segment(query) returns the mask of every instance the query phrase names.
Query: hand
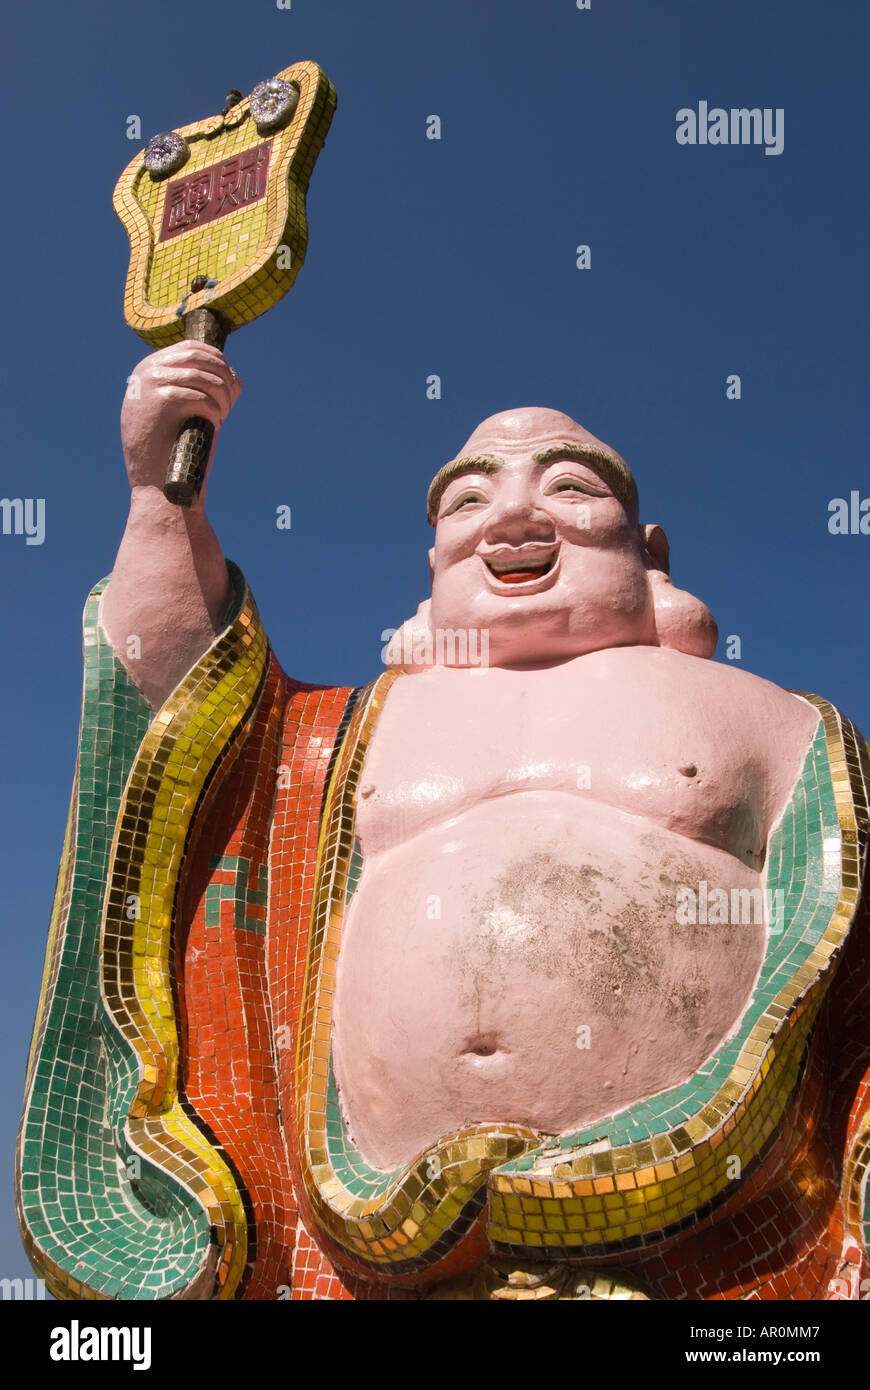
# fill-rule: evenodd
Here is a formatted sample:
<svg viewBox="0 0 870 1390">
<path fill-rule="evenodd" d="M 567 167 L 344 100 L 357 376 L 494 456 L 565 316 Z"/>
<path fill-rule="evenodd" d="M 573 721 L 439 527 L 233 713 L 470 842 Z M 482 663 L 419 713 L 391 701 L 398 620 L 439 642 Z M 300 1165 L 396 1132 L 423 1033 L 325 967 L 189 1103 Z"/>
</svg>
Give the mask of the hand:
<svg viewBox="0 0 870 1390">
<path fill-rule="evenodd" d="M 162 488 L 171 449 L 181 424 L 190 416 L 201 414 L 215 425 L 215 446 L 211 449 L 213 458 L 219 430 L 242 390 L 242 383 L 219 349 L 193 341 L 184 341 L 156 351 L 139 363 L 132 373 L 121 411 L 121 433 L 123 450 L 131 487 L 153 485 Z"/>
</svg>

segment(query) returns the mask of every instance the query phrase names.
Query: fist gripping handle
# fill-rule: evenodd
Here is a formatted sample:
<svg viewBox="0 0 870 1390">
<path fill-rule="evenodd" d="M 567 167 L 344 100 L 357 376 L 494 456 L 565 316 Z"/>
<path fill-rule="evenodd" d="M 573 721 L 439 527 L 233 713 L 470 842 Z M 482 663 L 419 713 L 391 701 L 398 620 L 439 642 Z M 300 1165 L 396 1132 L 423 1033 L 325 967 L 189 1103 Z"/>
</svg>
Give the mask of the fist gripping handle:
<svg viewBox="0 0 870 1390">
<path fill-rule="evenodd" d="M 211 421 L 201 416 L 190 416 L 182 423 L 171 450 L 163 490 L 164 494 L 171 503 L 188 507 L 196 500 L 202 487 L 214 437 L 214 427 Z M 185 339 L 201 342 L 222 349 L 230 328 L 229 323 L 216 311 L 204 307 L 193 310 L 184 316 Z"/>
</svg>

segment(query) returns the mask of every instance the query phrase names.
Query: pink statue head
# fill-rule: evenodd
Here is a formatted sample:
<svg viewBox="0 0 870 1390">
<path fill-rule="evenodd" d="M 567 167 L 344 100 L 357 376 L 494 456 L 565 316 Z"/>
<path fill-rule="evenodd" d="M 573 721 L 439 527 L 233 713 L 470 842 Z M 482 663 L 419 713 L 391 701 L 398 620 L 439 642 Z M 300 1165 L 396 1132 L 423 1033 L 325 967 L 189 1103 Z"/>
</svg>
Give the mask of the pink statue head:
<svg viewBox="0 0 870 1390">
<path fill-rule="evenodd" d="M 660 527 L 638 524 L 638 495 L 630 469 L 616 452 L 563 413 L 530 406 L 493 415 L 477 426 L 458 456 L 439 470 L 428 491 L 429 520 L 435 527 L 435 544 L 429 554 L 433 596 L 391 641 L 387 659 L 412 671 L 431 664 L 478 664 L 482 646 L 490 666 L 541 667 L 616 645 L 659 645 L 704 658 L 713 655 L 717 637 L 716 623 L 706 606 L 670 584 L 668 542 Z M 432 640 L 456 631 L 467 634 L 472 658 L 456 657 L 467 648 Z"/>
</svg>

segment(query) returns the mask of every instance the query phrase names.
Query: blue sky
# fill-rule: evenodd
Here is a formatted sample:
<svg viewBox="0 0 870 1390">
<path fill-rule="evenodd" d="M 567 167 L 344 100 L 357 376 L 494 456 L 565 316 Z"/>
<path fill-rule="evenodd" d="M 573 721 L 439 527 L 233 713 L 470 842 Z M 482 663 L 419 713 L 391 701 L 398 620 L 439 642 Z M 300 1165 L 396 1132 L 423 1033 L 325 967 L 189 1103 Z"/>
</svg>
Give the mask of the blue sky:
<svg viewBox="0 0 870 1390">
<path fill-rule="evenodd" d="M 861 454 L 866 322 L 863 64 L 870 28 L 860 0 L 734 0 L 728 5 L 599 0 L 580 12 L 573 0 L 445 0 L 425 6 L 394 0 L 296 0 L 284 11 L 271 0 L 157 0 L 149 6 L 46 1 L 8 13 L 5 86 L 8 163 L 4 244 L 3 496 L 46 499 L 44 544 L 0 534 L 7 651 L 2 688 L 5 943 L 0 1205 L 0 1277 L 29 1273 L 11 1213 L 12 1151 L 74 759 L 80 692 L 80 614 L 89 586 L 110 571 L 127 509 L 117 418 L 127 375 L 148 350 L 122 320 L 128 242 L 110 204 L 114 183 L 138 146 L 126 139 L 127 116 L 140 115 L 143 138 L 218 111 L 230 86 L 244 91 L 300 58 L 317 60 L 338 88 L 338 110 L 309 192 L 309 256 L 288 299 L 227 343 L 246 388 L 223 434 L 209 492 L 209 512 L 226 554 L 244 568 L 284 668 L 302 679 L 357 684 L 378 673 L 382 629 L 398 626 L 428 592 L 425 492 L 431 477 L 485 415 L 520 404 L 563 409 L 624 454 L 639 480 L 642 518 L 668 530 L 675 581 L 709 603 L 724 635 L 740 636 L 743 666 L 784 686 L 822 693 L 870 732 L 865 602 L 870 536 L 829 534 L 828 501 L 870 488 Z M 784 152 L 768 157 L 761 146 L 678 146 L 676 111 L 699 104 L 784 110 Z M 726 401 L 725 378 L 739 373 L 743 398 Z M 292 506 L 292 530 L 275 528 L 277 506 Z M 426 378 L 441 376 L 442 400 L 427 400 Z M 442 118 L 442 140 L 425 138 L 430 114 Z M 577 245 L 591 246 L 591 269 L 576 269 Z"/>
</svg>

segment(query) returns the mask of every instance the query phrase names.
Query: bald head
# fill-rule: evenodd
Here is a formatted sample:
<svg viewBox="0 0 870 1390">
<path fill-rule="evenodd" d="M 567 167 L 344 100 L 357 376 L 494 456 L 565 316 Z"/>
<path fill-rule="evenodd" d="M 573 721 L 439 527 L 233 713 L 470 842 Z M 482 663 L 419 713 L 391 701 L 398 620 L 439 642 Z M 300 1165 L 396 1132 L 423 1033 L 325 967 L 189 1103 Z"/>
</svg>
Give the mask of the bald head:
<svg viewBox="0 0 870 1390">
<path fill-rule="evenodd" d="M 555 436 L 606 446 L 565 413 L 543 407 L 522 407 L 497 413 L 487 418 L 478 425 L 470 436 L 466 447 L 485 447 L 491 441 L 498 441 L 508 445 L 526 445 L 539 442 Z"/>
<path fill-rule="evenodd" d="M 617 453 L 564 413 L 542 407 L 524 407 L 498 413 L 487 418 L 477 426 L 457 456 L 441 468 L 430 485 L 427 501 L 427 514 L 431 525 L 435 524 L 442 492 L 454 478 L 470 472 L 494 473 L 500 470 L 507 458 L 521 454 L 531 454 L 537 462 L 544 463 L 563 457 L 572 457 L 586 463 L 601 475 L 635 521 L 637 517 L 637 489 L 629 468 Z"/>
</svg>

